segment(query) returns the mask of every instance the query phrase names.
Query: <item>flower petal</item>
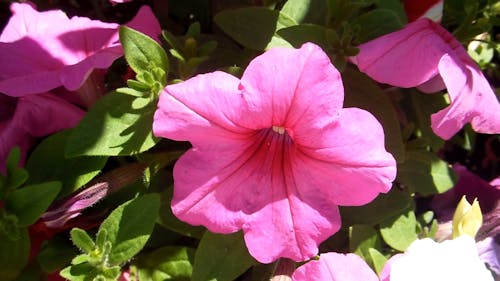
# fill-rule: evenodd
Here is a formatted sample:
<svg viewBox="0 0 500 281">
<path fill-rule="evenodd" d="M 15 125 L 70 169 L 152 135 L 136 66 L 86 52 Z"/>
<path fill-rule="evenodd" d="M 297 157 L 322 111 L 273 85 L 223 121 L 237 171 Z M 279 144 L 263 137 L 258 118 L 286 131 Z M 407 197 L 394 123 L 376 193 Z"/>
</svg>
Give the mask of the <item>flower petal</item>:
<svg viewBox="0 0 500 281">
<path fill-rule="evenodd" d="M 246 126 L 257 129 L 268 128 L 273 125 L 290 128 L 301 125 L 308 126 L 312 123 L 321 123 L 330 122 L 335 119 L 343 103 L 343 90 L 340 75 L 331 63 L 327 55 L 317 46 L 307 42 L 300 49 L 282 48 L 274 48 L 257 57 L 249 65 L 242 76 L 240 88 L 243 90 L 245 99 L 248 104 L 249 112 L 245 113 L 242 121 Z"/>
<path fill-rule="evenodd" d="M 294 160 L 296 166 L 296 170 L 300 172 L 305 181 L 324 190 L 336 205 L 361 205 L 370 202 L 381 192 L 385 193 L 389 190 L 396 175 L 396 162 L 392 155 L 385 150 L 383 129 L 376 119 L 368 112 L 357 108 L 342 109 L 339 120 L 320 130 L 310 130 L 309 135 L 299 135 L 295 136 L 301 151 Z"/>
<path fill-rule="evenodd" d="M 63 23 L 68 20 L 67 16 L 60 10 L 54 10 L 42 12 L 41 13 L 37 11 L 32 3 L 26 2 L 28 3 L 12 3 L 10 7 L 13 15 L 10 19 L 0 35 L 0 42 L 14 42 L 26 36 L 35 34 L 40 35 L 47 33 L 53 32 L 57 33 L 59 29 L 64 30 L 66 27 L 62 24 L 54 25 L 50 23 L 57 22 Z"/>
<path fill-rule="evenodd" d="M 0 53 L 0 60 L 4 63 L 4 67 L 0 69 L 0 91 L 12 96 L 18 97 L 30 94 L 42 93 L 53 89 L 59 86 L 63 86 L 69 90 L 74 91 L 80 88 L 90 73 L 95 69 L 107 69 L 114 60 L 122 56 L 123 52 L 118 39 L 118 24 L 112 23 L 107 23 L 82 17 L 74 17 L 70 19 L 61 11 L 38 12 L 28 4 L 16 4 L 12 5 L 13 15 L 1 36 Z M 157 39 L 160 29 L 159 24 L 149 8 L 143 7 L 135 18 L 130 22 L 130 26 Z"/>
<path fill-rule="evenodd" d="M 439 65 L 439 71 L 447 87 L 451 102 L 450 106 L 432 115 L 431 119 L 434 132 L 444 139 L 449 139 L 465 125 L 470 122 L 474 130 L 481 133 L 500 133 L 500 105 L 493 91 L 480 70 L 475 65 L 463 65 L 455 59 L 448 55 L 444 55 L 441 59 Z"/>
<path fill-rule="evenodd" d="M 154 117 L 153 128 L 154 135 L 176 140 L 189 141 L 195 146 L 206 144 L 212 146 L 224 141 L 220 138 L 234 139 L 245 138 L 245 134 L 252 132 L 247 129 L 236 124 L 243 109 L 243 99 L 237 88 L 240 81 L 233 76 L 222 72 L 215 72 L 210 74 L 199 75 L 184 82 L 167 86 L 161 95 L 157 110 Z"/>
<path fill-rule="evenodd" d="M 292 277 L 292 281 L 374 281 L 378 281 L 377 275 L 373 271 L 366 263 L 365 261 L 355 254 L 343 254 L 331 252 L 329 253 L 321 254 L 319 260 L 312 260 L 296 269 Z"/>
<path fill-rule="evenodd" d="M 32 95 L 20 98 L 15 115 L 12 122 L 17 122 L 18 126 L 21 127 L 32 136 L 37 137 L 45 136 L 64 129 L 74 127 L 81 119 L 85 113 L 79 108 L 52 94 L 40 94 L 36 95 Z"/>
<path fill-rule="evenodd" d="M 250 217 L 243 227 L 247 246 L 252 256 L 262 263 L 269 263 L 280 257 L 285 257 L 297 261 L 303 261 L 309 259 L 318 253 L 318 245 L 340 229 L 341 221 L 338 209 L 331 201 L 329 197 L 325 196 L 320 187 L 315 186 L 308 182 L 301 181 L 295 172 L 290 175 L 283 175 L 280 181 L 277 174 L 273 175 L 271 185 L 267 185 L 267 189 L 262 191 L 269 197 L 274 200 Z"/>
<path fill-rule="evenodd" d="M 453 51 L 434 30 L 437 25 L 428 19 L 421 19 L 417 21 L 409 24 L 404 28 L 400 30 L 380 37 L 359 46 L 361 52 L 352 60 L 356 63 L 360 70 L 368 75 L 373 79 L 379 82 L 406 88 L 415 87 L 429 80 L 437 74 L 437 66 L 442 55 L 446 53 L 450 53 Z"/>
</svg>

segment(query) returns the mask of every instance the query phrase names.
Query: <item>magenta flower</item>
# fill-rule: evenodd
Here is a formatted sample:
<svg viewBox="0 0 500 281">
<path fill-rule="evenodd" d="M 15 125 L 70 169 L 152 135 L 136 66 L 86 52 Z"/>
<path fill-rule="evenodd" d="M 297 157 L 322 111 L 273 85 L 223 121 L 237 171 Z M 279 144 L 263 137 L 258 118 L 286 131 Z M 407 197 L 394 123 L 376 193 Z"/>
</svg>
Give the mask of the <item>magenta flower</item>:
<svg viewBox="0 0 500 281">
<path fill-rule="evenodd" d="M 310 261 L 296 269 L 292 276 L 292 281 L 371 281 L 379 281 L 378 277 L 375 273 L 366 263 L 362 258 L 354 254 L 344 254 L 329 252 L 320 255 L 319 260 L 314 260 Z"/>
<path fill-rule="evenodd" d="M 447 88 L 451 102 L 449 106 L 432 115 L 431 119 L 434 132 L 443 139 L 449 139 L 467 123 L 471 123 L 474 130 L 481 133 L 500 133 L 500 105 L 493 91 L 481 71 L 458 41 L 447 31 L 438 24 L 424 18 L 409 24 L 403 29 L 375 39 L 359 46 L 361 51 L 353 60 L 358 66 L 360 70 L 379 82 L 405 88 L 416 87 L 425 92 L 435 92 Z"/>
<path fill-rule="evenodd" d="M 58 87 L 62 86 L 71 91 L 79 89 L 93 69 L 107 69 L 115 59 L 123 55 L 122 49 L 118 39 L 118 24 L 101 22 L 82 17 L 74 17 L 70 19 L 60 10 L 41 12 L 36 11 L 31 5 L 24 3 L 12 3 L 11 8 L 13 15 L 0 36 L 0 60 L 2 64 L 0 71 L 0 91 L 10 96 L 18 97 L 30 94 L 43 93 Z M 155 38 L 161 31 L 160 27 L 150 8 L 146 6 L 139 11 L 137 16 L 127 25 Z"/>
<path fill-rule="evenodd" d="M 340 229 L 339 205 L 361 205 L 370 202 L 381 192 L 388 192 L 396 173 L 395 159 L 384 149 L 384 135 L 381 125 L 369 112 L 356 108 L 343 108 L 343 87 L 339 73 L 332 65 L 328 57 L 318 46 L 308 43 L 297 49 L 275 48 L 255 58 L 249 65 L 240 80 L 226 73 L 216 72 L 197 76 L 182 83 L 167 86 L 161 95 L 153 126 L 154 135 L 181 141 L 190 141 L 193 147 L 180 158 L 174 168 L 174 195 L 171 208 L 177 217 L 193 225 L 204 225 L 212 232 L 231 233 L 242 229 L 249 252 L 260 262 L 268 263 L 282 256 L 301 262 L 317 254 L 317 245 Z"/>
<path fill-rule="evenodd" d="M 26 157 L 26 153 L 33 143 L 35 138 L 45 136 L 61 130 L 75 126 L 83 116 L 84 112 L 79 108 L 52 94 L 44 93 L 46 94 L 31 95 L 19 98 L 15 98 L 0 94 L 0 173 L 5 172 L 6 159 L 11 149 L 15 146 L 19 146 L 22 154 L 22 162 Z"/>
</svg>

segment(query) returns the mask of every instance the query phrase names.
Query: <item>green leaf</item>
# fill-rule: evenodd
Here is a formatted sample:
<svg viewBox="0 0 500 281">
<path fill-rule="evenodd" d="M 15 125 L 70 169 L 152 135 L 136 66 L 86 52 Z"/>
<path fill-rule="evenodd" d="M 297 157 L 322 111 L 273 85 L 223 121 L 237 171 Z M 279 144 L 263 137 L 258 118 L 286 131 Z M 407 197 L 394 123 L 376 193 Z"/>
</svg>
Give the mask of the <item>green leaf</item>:
<svg viewBox="0 0 500 281">
<path fill-rule="evenodd" d="M 175 49 L 170 49 L 169 51 L 172 56 L 182 62 L 185 62 L 185 58 L 184 57 L 180 52 Z"/>
<path fill-rule="evenodd" d="M 198 38 L 201 33 L 201 27 L 199 22 L 194 22 L 189 26 L 187 31 L 186 33 L 186 37 Z"/>
<path fill-rule="evenodd" d="M 90 264 L 86 262 L 82 262 L 84 263 L 81 263 L 69 266 L 60 271 L 60 275 L 64 278 L 71 281 L 90 281 L 90 280 L 94 281 L 94 278 L 98 276 L 98 271 Z"/>
<path fill-rule="evenodd" d="M 154 66 L 163 69 L 167 74 L 169 70 L 169 63 L 167 55 L 165 51 L 157 42 L 146 35 L 125 26 L 121 26 L 119 32 L 121 45 L 123 46 L 125 57 L 131 68 L 137 73 L 150 71 Z"/>
<path fill-rule="evenodd" d="M 283 28 L 277 31 L 277 34 L 287 41 L 296 48 L 298 48 L 303 44 L 307 42 L 312 42 L 320 46 L 326 51 L 332 49 L 331 43 L 329 39 L 333 37 L 338 37 L 334 30 L 327 28 L 323 26 L 311 24 L 300 24 L 293 26 Z"/>
<path fill-rule="evenodd" d="M 395 13 L 402 24 L 406 24 L 408 21 L 407 16 L 402 3 L 400 0 L 377 0 L 376 3 L 378 8 L 384 9 L 388 9 Z"/>
<path fill-rule="evenodd" d="M 75 245 L 85 253 L 90 253 L 94 250 L 96 246 L 94 242 L 91 238 L 87 233 L 86 231 L 79 228 L 73 228 L 70 233 L 71 237 L 71 239 Z"/>
<path fill-rule="evenodd" d="M 325 24 L 326 20 L 327 12 L 327 5 L 326 1 L 308 0 L 288 0 L 285 4 L 281 10 L 281 13 L 286 15 L 290 18 L 297 23 L 310 23 Z"/>
<path fill-rule="evenodd" d="M 124 94 L 136 97 L 142 97 L 147 96 L 147 93 L 145 92 L 136 90 L 131 88 L 123 87 L 121 88 L 117 88 L 116 91 L 117 93 Z M 132 81 L 134 81 L 133 79 Z M 138 83 L 140 83 L 139 81 Z"/>
<path fill-rule="evenodd" d="M 272 10 L 260 7 L 243 8 L 223 11 L 217 14 L 214 18 L 215 23 L 226 33 L 240 44 L 248 48 L 256 50 L 264 50 L 272 45 L 274 46 L 287 43 L 282 38 L 275 37 L 275 33 L 278 29 L 297 24 L 294 21 L 286 16 L 281 15 L 279 11 Z M 274 43 L 271 42 L 274 37 Z"/>
<path fill-rule="evenodd" d="M 396 13 L 391 10 L 385 9 L 375 9 L 377 10 L 372 10 L 355 18 L 351 23 L 353 25 L 357 25 L 362 28 L 358 34 L 357 38 L 360 43 L 363 43 L 381 36 L 395 31 L 402 28 L 404 24 L 398 17 Z"/>
<path fill-rule="evenodd" d="M 153 116 L 156 109 L 156 101 L 144 98 L 136 98 L 131 96 L 115 93 L 109 93 L 98 101 L 89 111 L 82 120 L 77 127 L 73 129 L 66 145 L 66 154 L 71 157 L 86 155 L 91 156 L 102 156 L 106 155 L 110 156 L 131 155 L 145 151 L 154 146 L 157 140 L 152 133 Z"/>
<path fill-rule="evenodd" d="M 428 195 L 445 192 L 455 185 L 457 178 L 452 168 L 445 162 L 437 157 L 434 153 L 424 150 L 411 150 L 406 152 L 407 158 L 405 162 L 398 165 L 398 181 L 409 188 L 411 192 L 416 192 L 422 195 Z"/>
<path fill-rule="evenodd" d="M 6 180 L 3 180 L 3 176 L 4 175 L 0 174 L 0 200 L 4 194 L 7 188 L 11 190 L 17 188 L 26 182 L 28 178 L 28 174 L 26 170 L 18 167 L 21 155 L 20 149 L 16 146 L 16 147 L 12 148 L 9 153 L 7 157 L 6 164 L 7 176 Z"/>
<path fill-rule="evenodd" d="M 30 175 L 28 184 L 36 184 L 48 181 L 59 180 L 63 185 L 61 193 L 63 195 L 73 192 L 87 183 L 99 173 L 107 161 L 107 157 L 86 156 L 67 159 L 64 152 L 61 148 L 65 146 L 69 137 L 71 132 L 68 130 L 53 135 L 47 138 L 35 148 L 26 164 L 26 168 Z"/>
<path fill-rule="evenodd" d="M 142 92 L 146 92 L 150 90 L 150 86 L 148 84 L 131 79 L 128 79 L 127 82 L 127 86 L 138 91 Z M 147 71 L 146 73 L 148 73 Z"/>
<path fill-rule="evenodd" d="M 79 252 L 68 242 L 66 238 L 61 238 L 56 236 L 43 244 L 41 249 L 37 257 L 37 261 L 43 271 L 49 273 L 57 271 L 62 269 L 70 263 L 73 257 L 75 257 Z"/>
<path fill-rule="evenodd" d="M 139 280 L 161 281 L 165 280 L 190 281 L 191 279 L 195 249 L 184 247 L 169 246 L 160 248 L 149 254 L 138 257 L 133 265 L 138 269 L 139 276 Z"/>
<path fill-rule="evenodd" d="M 408 192 L 403 190 L 399 190 L 397 187 L 393 186 L 391 191 L 387 194 L 380 194 L 375 200 L 368 204 L 363 206 L 349 207 L 340 207 L 342 218 L 342 222 L 344 226 L 348 226 L 358 224 L 375 225 L 386 219 L 399 214 L 403 211 L 408 209 L 413 204 L 413 200 Z"/>
<path fill-rule="evenodd" d="M 428 142 L 433 151 L 436 152 L 440 150 L 444 143 L 442 139 L 435 135 L 431 127 L 431 115 L 447 106 L 446 95 L 435 93 L 431 95 L 417 92 L 416 90 L 405 90 L 410 92 L 411 94 L 403 93 L 411 102 L 411 108 L 415 116 L 414 118 L 418 126 L 419 131 L 417 132 L 417 136 Z"/>
<path fill-rule="evenodd" d="M 382 271 L 386 262 L 387 262 L 387 258 L 383 255 L 377 250 L 373 248 L 369 248 L 368 251 L 371 259 L 373 263 L 373 266 L 378 276 Z"/>
<path fill-rule="evenodd" d="M 27 263 L 29 258 L 30 250 L 30 240 L 27 228 L 20 228 L 20 236 L 18 240 L 13 241 L 6 237 L 4 233 L 0 230 L 0 275 L 2 280 L 7 281 L 14 280 L 21 272 Z"/>
<path fill-rule="evenodd" d="M 346 68 L 343 74 L 343 79 L 345 90 L 345 96 L 344 107 L 356 107 L 367 110 L 375 116 L 383 126 L 385 137 L 385 142 L 386 148 L 394 157 L 399 163 L 405 160 L 405 148 L 401 132 L 400 125 L 395 109 L 387 95 L 371 80 L 365 75 L 351 68 Z"/>
<path fill-rule="evenodd" d="M 383 239 L 388 245 L 397 250 L 401 251 L 405 251 L 408 246 L 414 241 L 418 238 L 417 231 L 417 223 L 414 211 L 410 209 L 405 212 L 399 215 L 380 223 L 380 231 Z"/>
<path fill-rule="evenodd" d="M 32 224 L 46 211 L 61 189 L 61 182 L 53 181 L 40 184 L 30 185 L 14 191 L 10 194 L 6 201 L 6 208 L 8 212 L 16 215 L 18 219 L 18 226 L 28 226 Z"/>
<path fill-rule="evenodd" d="M 381 249 L 381 239 L 377 231 L 373 226 L 365 225 L 354 225 L 349 228 L 349 237 L 350 235 L 349 244 L 349 250 L 354 253 L 364 258 L 369 264 L 373 264 L 369 250 L 369 249 L 373 248 L 377 249 Z"/>
<path fill-rule="evenodd" d="M 100 226 L 99 232 L 105 230 L 107 233 L 107 240 L 111 243 L 112 247 L 108 262 L 112 265 L 119 265 L 129 260 L 142 249 L 152 232 L 157 216 L 160 205 L 160 200 L 158 194 L 148 194 L 143 196 L 136 198 L 121 205 L 110 214 Z"/>
<path fill-rule="evenodd" d="M 213 234 L 207 231 L 201 240 L 195 255 L 195 259 L 193 271 L 192 281 L 206 281 L 210 280 L 225 281 L 229 281 L 233 280 L 242 274 L 256 262 L 249 254 L 244 242 L 242 233 L 240 232 L 228 235 Z"/>
</svg>

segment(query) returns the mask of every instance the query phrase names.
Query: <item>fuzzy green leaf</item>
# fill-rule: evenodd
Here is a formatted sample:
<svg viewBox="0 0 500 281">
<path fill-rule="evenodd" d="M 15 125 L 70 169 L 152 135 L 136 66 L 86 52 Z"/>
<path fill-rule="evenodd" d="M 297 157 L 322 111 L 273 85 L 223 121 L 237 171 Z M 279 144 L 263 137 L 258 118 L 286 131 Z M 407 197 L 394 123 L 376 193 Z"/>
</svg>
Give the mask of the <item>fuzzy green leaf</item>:
<svg viewBox="0 0 500 281">
<path fill-rule="evenodd" d="M 214 234 L 207 231 L 201 240 L 195 255 L 195 259 L 193 271 L 192 281 L 206 281 L 210 280 L 225 281 L 229 281 L 233 280 L 243 273 L 254 264 L 256 263 L 254 259 L 249 254 L 244 241 L 242 233 L 240 232 L 234 234 L 226 235 Z"/>
<path fill-rule="evenodd" d="M 160 204 L 160 200 L 158 194 L 149 194 L 136 198 L 121 205 L 110 214 L 100 226 L 99 232 L 107 231 L 107 241 L 111 243 L 112 247 L 108 262 L 112 265 L 119 265 L 129 260 L 142 249 L 152 232 L 157 217 Z"/>
<path fill-rule="evenodd" d="M 66 144 L 71 132 L 69 131 L 63 131 L 46 138 L 43 142 L 39 144 L 31 154 L 26 164 L 26 168 L 30 175 L 28 184 L 36 184 L 53 180 L 60 180 L 63 186 L 61 193 L 63 195 L 73 192 L 87 183 L 99 173 L 107 161 L 107 157 L 89 156 L 78 157 L 67 159 L 64 152 L 63 148 Z"/>
<path fill-rule="evenodd" d="M 157 106 L 155 100 L 144 98 L 137 98 L 127 95 L 116 93 L 109 93 L 98 101 L 89 111 L 82 120 L 77 127 L 73 129 L 66 145 L 66 154 L 71 157 L 86 155 L 89 156 L 107 156 L 132 155 L 145 151 L 154 146 L 157 140 L 152 133 L 153 116 Z"/>
<path fill-rule="evenodd" d="M 34 223 L 47 209 L 60 191 L 61 189 L 61 183 L 56 181 L 39 184 L 30 185 L 13 191 L 6 200 L 6 208 L 8 212 L 16 215 L 18 219 L 18 226 L 28 226 Z"/>
<path fill-rule="evenodd" d="M 123 46 L 125 57 L 131 68 L 137 73 L 150 71 L 154 66 L 163 69 L 167 74 L 169 69 L 169 63 L 167 55 L 164 49 L 155 41 L 148 36 L 125 26 L 121 26 L 119 32 L 121 45 Z"/>
</svg>

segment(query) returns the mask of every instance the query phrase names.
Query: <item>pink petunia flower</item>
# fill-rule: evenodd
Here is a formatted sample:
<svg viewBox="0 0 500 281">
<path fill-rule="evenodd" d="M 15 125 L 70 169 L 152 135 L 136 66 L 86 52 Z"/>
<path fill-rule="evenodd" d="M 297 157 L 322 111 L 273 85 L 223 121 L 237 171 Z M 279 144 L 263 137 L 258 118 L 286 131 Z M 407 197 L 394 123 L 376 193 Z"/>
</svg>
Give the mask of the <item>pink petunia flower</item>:
<svg viewBox="0 0 500 281">
<path fill-rule="evenodd" d="M 133 0 L 109 0 L 112 4 L 116 4 L 121 3 L 131 2 Z"/>
<path fill-rule="evenodd" d="M 292 281 L 379 281 L 379 279 L 375 273 L 366 263 L 362 258 L 354 254 L 344 254 L 329 252 L 320 255 L 319 260 L 314 260 L 310 261 L 296 269 L 292 276 Z"/>
<path fill-rule="evenodd" d="M 12 3 L 11 8 L 13 15 L 0 36 L 0 60 L 2 64 L 0 71 L 0 91 L 10 96 L 18 97 L 30 94 L 43 93 L 63 85 L 67 90 L 74 91 L 80 88 L 94 69 L 107 69 L 113 61 L 123 55 L 118 35 L 118 24 L 101 22 L 83 17 L 74 17 L 70 19 L 60 10 L 38 12 L 31 5 L 24 3 Z M 137 15 L 128 25 L 133 28 L 145 33 L 154 38 L 158 36 L 161 31 L 160 26 L 149 7 L 143 6 Z"/>
<path fill-rule="evenodd" d="M 360 52 L 352 61 L 357 64 L 360 70 L 375 80 L 379 82 L 405 88 L 416 87 L 425 92 L 434 92 L 447 88 L 451 103 L 450 105 L 431 116 L 432 128 L 437 135 L 444 139 L 449 139 L 467 123 L 471 123 L 474 130 L 481 133 L 500 133 L 500 105 L 488 82 L 478 67 L 458 41 L 447 31 L 438 24 L 428 19 L 424 18 L 409 24 L 404 28 L 400 30 L 375 39 L 359 46 Z"/>
<path fill-rule="evenodd" d="M 19 98 L 15 98 L 0 94 L 0 174 L 5 171 L 6 159 L 11 149 L 15 146 L 19 146 L 22 154 L 21 159 L 23 162 L 26 157 L 26 152 L 33 143 L 35 138 L 45 136 L 61 130 L 75 126 L 83 116 L 84 112 L 77 107 L 54 95 L 47 93 L 42 94 L 32 95 Z"/>
<path fill-rule="evenodd" d="M 211 232 L 232 233 L 242 229 L 249 252 L 260 262 L 268 263 L 282 256 L 301 262 L 317 254 L 317 245 L 340 229 L 339 205 L 363 205 L 374 199 L 379 193 L 388 191 L 396 173 L 395 159 L 385 150 L 383 128 L 369 112 L 356 108 L 343 108 L 343 87 L 340 75 L 324 52 L 314 44 L 306 43 L 299 49 L 275 48 L 255 58 L 249 65 L 240 80 L 226 73 L 216 72 L 196 76 L 182 83 L 168 86 L 163 91 L 154 117 L 153 130 L 155 135 L 181 141 L 190 141 L 193 147 L 178 160 L 174 168 L 174 192 L 172 207 L 174 214 L 182 220 L 194 225 L 205 225 Z"/>
<path fill-rule="evenodd" d="M 443 14 L 444 0 L 404 0 L 404 8 L 406 13 L 408 17 L 408 21 L 412 22 L 425 17 L 430 19 L 436 22 L 441 22 Z"/>
</svg>

